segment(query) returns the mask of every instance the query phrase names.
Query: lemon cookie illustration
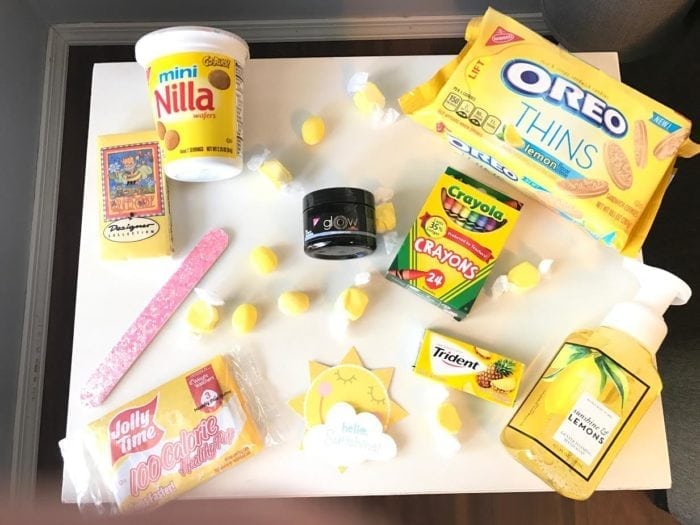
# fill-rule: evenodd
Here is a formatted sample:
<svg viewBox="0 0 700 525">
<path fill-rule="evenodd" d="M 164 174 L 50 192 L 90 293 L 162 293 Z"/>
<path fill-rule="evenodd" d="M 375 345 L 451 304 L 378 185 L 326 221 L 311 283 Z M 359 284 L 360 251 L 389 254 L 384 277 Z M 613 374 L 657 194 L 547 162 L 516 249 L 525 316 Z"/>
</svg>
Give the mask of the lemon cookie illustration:
<svg viewBox="0 0 700 525">
<path fill-rule="evenodd" d="M 505 128 L 503 135 L 504 140 L 507 144 L 516 149 L 522 149 L 525 145 L 525 141 L 520 135 L 515 126 L 511 124 L 507 124 Z"/>
</svg>

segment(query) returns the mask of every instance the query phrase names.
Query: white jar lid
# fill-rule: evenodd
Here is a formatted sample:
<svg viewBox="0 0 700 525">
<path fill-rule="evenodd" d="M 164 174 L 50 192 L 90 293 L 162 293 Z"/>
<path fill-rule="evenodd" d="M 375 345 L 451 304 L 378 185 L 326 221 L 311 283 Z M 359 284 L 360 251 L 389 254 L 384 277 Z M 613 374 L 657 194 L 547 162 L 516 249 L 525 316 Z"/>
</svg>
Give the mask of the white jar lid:
<svg viewBox="0 0 700 525">
<path fill-rule="evenodd" d="M 224 30 L 209 27 L 191 26 L 178 26 L 158 30 L 145 35 L 138 40 L 135 47 L 135 54 L 137 62 L 145 69 L 154 59 L 171 54 L 192 51 L 199 51 L 225 54 L 235 59 L 242 65 L 249 59 L 249 49 L 247 43 L 239 36 Z"/>
</svg>

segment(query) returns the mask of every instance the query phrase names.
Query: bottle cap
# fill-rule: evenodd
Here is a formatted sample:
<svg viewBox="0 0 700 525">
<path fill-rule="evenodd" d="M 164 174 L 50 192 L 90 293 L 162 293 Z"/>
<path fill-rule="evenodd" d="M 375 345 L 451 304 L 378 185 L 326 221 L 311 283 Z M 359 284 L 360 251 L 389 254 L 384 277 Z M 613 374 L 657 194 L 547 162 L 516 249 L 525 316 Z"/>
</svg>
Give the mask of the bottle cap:
<svg viewBox="0 0 700 525">
<path fill-rule="evenodd" d="M 650 353 L 655 353 L 661 344 L 667 333 L 667 327 L 662 316 L 670 305 L 683 305 L 690 299 L 692 292 L 689 286 L 684 281 L 673 274 L 664 270 L 647 265 L 634 259 L 624 258 L 623 265 L 627 270 L 634 274 L 641 286 L 632 301 L 619 303 L 613 307 L 603 320 L 601 325 L 622 331 L 637 339 Z"/>
</svg>

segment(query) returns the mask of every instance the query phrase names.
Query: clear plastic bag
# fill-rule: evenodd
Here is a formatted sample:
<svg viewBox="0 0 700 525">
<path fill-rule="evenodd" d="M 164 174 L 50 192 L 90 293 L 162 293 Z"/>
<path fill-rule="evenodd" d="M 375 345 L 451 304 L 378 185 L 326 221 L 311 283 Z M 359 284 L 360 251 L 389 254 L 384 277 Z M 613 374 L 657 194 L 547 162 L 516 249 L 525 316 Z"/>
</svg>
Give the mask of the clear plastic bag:
<svg viewBox="0 0 700 525">
<path fill-rule="evenodd" d="M 252 356 L 238 348 L 227 354 L 217 356 L 110 412 L 59 442 L 67 474 L 75 489 L 77 503 L 81 509 L 111 514 L 153 508 L 172 500 L 222 471 L 284 440 L 278 408 Z"/>
</svg>

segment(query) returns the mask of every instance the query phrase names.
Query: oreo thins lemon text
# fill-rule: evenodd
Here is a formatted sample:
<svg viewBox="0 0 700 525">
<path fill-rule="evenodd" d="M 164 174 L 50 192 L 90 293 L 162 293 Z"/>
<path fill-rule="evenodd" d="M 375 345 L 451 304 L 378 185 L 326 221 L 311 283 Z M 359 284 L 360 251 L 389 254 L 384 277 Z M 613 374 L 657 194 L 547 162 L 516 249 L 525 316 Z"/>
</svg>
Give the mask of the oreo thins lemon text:
<svg viewBox="0 0 700 525">
<path fill-rule="evenodd" d="M 691 156 L 698 151 L 688 139 L 691 123 L 685 117 L 614 79 L 556 46 L 512 19 L 489 8 L 483 17 L 472 19 L 466 30 L 467 46 L 431 80 L 400 97 L 400 105 L 405 113 L 490 170 L 588 230 L 593 236 L 627 255 L 636 255 L 650 228 L 672 174 L 676 155 Z"/>
<path fill-rule="evenodd" d="M 516 223 L 522 207 L 521 203 L 451 168 L 447 168 L 435 184 L 387 272 L 387 278 L 408 288 L 435 304 L 452 313 L 457 320 L 463 319 L 470 310 L 478 294 Z"/>
</svg>

